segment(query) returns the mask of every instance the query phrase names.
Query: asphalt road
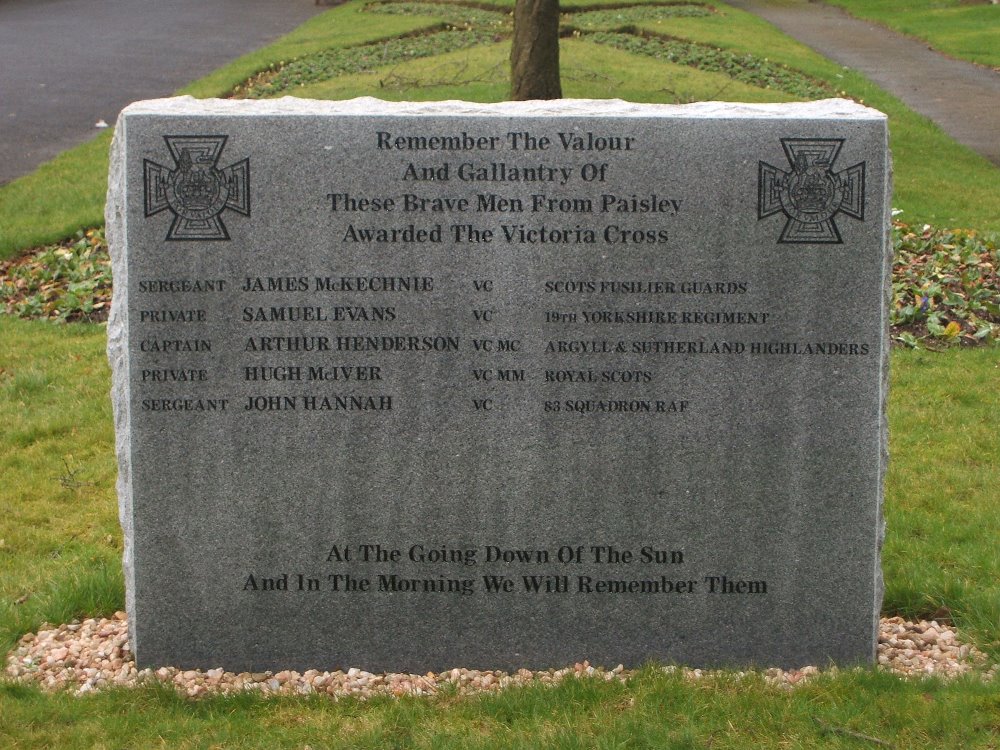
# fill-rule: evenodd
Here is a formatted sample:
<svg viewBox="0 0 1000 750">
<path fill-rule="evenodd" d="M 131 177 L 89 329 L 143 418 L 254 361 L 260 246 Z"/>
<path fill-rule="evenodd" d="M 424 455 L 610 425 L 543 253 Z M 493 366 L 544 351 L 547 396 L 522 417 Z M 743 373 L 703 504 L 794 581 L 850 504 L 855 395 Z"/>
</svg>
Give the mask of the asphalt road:
<svg viewBox="0 0 1000 750">
<path fill-rule="evenodd" d="M 784 32 L 834 61 L 858 71 L 901 100 L 909 107 L 931 119 L 953 138 L 1000 166 L 1000 73 L 989 68 L 950 58 L 929 48 L 926 43 L 896 33 L 880 25 L 855 18 L 838 8 L 804 0 L 726 0 L 729 4 L 757 14 Z"/>
<path fill-rule="evenodd" d="M 25 174 L 62 151 L 95 136 L 99 120 L 113 126 L 120 110 L 132 101 L 168 96 L 185 84 L 208 73 L 235 58 L 266 44 L 324 9 L 310 0 L 0 0 L 0 185 Z"/>
</svg>

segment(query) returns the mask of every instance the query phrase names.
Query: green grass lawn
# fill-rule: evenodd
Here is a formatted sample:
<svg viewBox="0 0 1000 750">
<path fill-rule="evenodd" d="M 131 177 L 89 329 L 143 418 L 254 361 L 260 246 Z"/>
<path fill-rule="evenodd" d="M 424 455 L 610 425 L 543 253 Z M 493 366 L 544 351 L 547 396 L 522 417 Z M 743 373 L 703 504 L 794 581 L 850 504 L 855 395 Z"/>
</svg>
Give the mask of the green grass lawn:
<svg viewBox="0 0 1000 750">
<path fill-rule="evenodd" d="M 527 687 L 476 697 L 377 699 L 367 703 L 296 698 L 261 699 L 250 695 L 187 701 L 164 689 L 149 688 L 78 698 L 66 695 L 44 696 L 29 688 L 0 684 L 0 742 L 7 736 L 16 748 L 162 748 L 289 749 L 426 748 L 463 750 L 493 748 L 586 748 L 762 750 L 782 748 L 840 750 L 877 747 L 872 738 L 899 748 L 996 748 L 1000 693 L 995 686 L 967 683 L 946 686 L 936 681 L 906 683 L 886 674 L 855 672 L 818 680 L 789 692 L 768 686 L 758 679 L 741 680 L 725 675 L 692 682 L 650 668 L 626 685 L 572 679 L 555 688 Z M 839 733 L 831 728 L 856 732 L 869 740 Z"/>
<path fill-rule="evenodd" d="M 856 16 L 881 23 L 905 34 L 925 40 L 934 48 L 951 56 L 1000 69 L 1000 7 L 983 0 L 825 0 L 831 4 L 842 7 Z"/>
<path fill-rule="evenodd" d="M 485 696 L 355 700 L 242 696 L 191 701 L 154 686 L 77 698 L 0 680 L 0 747 L 25 748 L 430 748 L 584 747 L 675 748 L 859 748 L 881 740 L 898 747 L 1000 748 L 1000 684 L 972 680 L 911 682 L 870 670 L 834 673 L 790 691 L 726 673 L 693 683 L 650 667 L 626 684 L 571 680 L 557 688 L 527 687 Z M 58 325 L 0 317 L 0 651 L 43 623 L 111 613 L 124 607 L 114 450 L 104 326 L 89 324 Z M 722 6 L 707 15 L 664 16 L 659 10 L 598 15 L 574 12 L 565 20 L 581 33 L 563 40 L 563 83 L 568 96 L 666 102 L 705 99 L 787 101 L 812 84 L 847 93 L 889 113 L 895 162 L 896 203 L 909 221 L 1000 230 L 1000 172 L 862 78 L 817 56 L 753 17 Z M 939 352 L 894 350 L 889 408 L 891 461 L 886 490 L 885 613 L 920 618 L 947 607 L 966 638 L 1000 660 L 1000 381 L 1000 350 L 985 348 Z M 369 50 L 342 51 L 381 40 L 385 60 L 399 34 L 457 24 L 454 8 L 411 7 L 412 14 L 368 13 L 355 1 L 319 16 L 270 47 L 241 59 L 185 89 L 198 96 L 223 95 L 247 83 L 325 99 L 374 94 L 389 99 L 464 98 L 487 102 L 505 98 L 507 42 L 502 38 L 503 14 L 489 39 L 439 55 L 436 48 L 402 62 L 361 66 Z M 99 222 L 106 178 L 107 136 L 73 150 L 0 191 L 0 259 Z M 608 34 L 622 24 L 680 39 L 687 63 L 663 57 L 664 40 Z M 710 68 L 737 56 L 775 82 L 764 86 Z"/>
</svg>

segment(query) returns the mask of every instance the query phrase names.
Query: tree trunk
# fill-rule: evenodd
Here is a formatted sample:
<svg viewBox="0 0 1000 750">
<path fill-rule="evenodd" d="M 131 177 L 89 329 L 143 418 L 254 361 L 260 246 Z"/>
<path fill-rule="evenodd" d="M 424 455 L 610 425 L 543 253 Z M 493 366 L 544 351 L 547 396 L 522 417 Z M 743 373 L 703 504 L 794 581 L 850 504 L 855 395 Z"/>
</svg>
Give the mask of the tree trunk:
<svg viewBox="0 0 1000 750">
<path fill-rule="evenodd" d="M 559 64 L 559 0 L 516 0 L 514 15 L 514 27 L 511 51 L 511 100 L 557 99 L 562 97 Z"/>
</svg>

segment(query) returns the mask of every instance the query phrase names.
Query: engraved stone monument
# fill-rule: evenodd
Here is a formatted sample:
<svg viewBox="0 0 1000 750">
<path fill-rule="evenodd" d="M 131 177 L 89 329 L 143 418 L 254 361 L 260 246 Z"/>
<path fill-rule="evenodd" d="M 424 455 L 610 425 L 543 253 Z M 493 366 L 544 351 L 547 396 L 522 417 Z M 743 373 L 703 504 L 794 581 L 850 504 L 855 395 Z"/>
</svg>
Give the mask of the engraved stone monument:
<svg viewBox="0 0 1000 750">
<path fill-rule="evenodd" d="M 113 150 L 107 219 L 116 279 L 109 335 L 131 639 L 140 666 L 223 667 L 233 670 L 360 668 L 397 671 L 560 666 L 583 660 L 610 666 L 656 660 L 700 666 L 861 663 L 873 660 L 881 592 L 881 503 L 886 447 L 889 165 L 885 116 L 847 100 L 781 105 L 698 104 L 679 107 L 591 101 L 498 104 L 271 101 L 254 103 L 179 99 L 135 103 L 121 114 Z"/>
</svg>

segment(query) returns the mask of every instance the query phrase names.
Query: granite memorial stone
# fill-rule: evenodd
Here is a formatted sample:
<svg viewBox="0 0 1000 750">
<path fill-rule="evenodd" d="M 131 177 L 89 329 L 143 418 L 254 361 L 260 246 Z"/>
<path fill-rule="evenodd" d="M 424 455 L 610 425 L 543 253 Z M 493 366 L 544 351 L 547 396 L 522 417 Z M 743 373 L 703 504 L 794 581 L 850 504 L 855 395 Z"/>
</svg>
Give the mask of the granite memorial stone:
<svg viewBox="0 0 1000 750">
<path fill-rule="evenodd" d="M 560 666 L 575 662 L 638 665 L 649 659 L 703 666 L 862 663 L 873 659 L 881 591 L 881 502 L 886 446 L 889 167 L 885 116 L 847 100 L 781 105 L 698 104 L 678 107 L 590 101 L 503 104 L 180 100 L 139 102 L 121 113 L 113 149 L 107 220 L 116 287 L 109 330 L 130 631 L 139 665 L 261 670 L 358 668 L 397 671 Z"/>
</svg>

